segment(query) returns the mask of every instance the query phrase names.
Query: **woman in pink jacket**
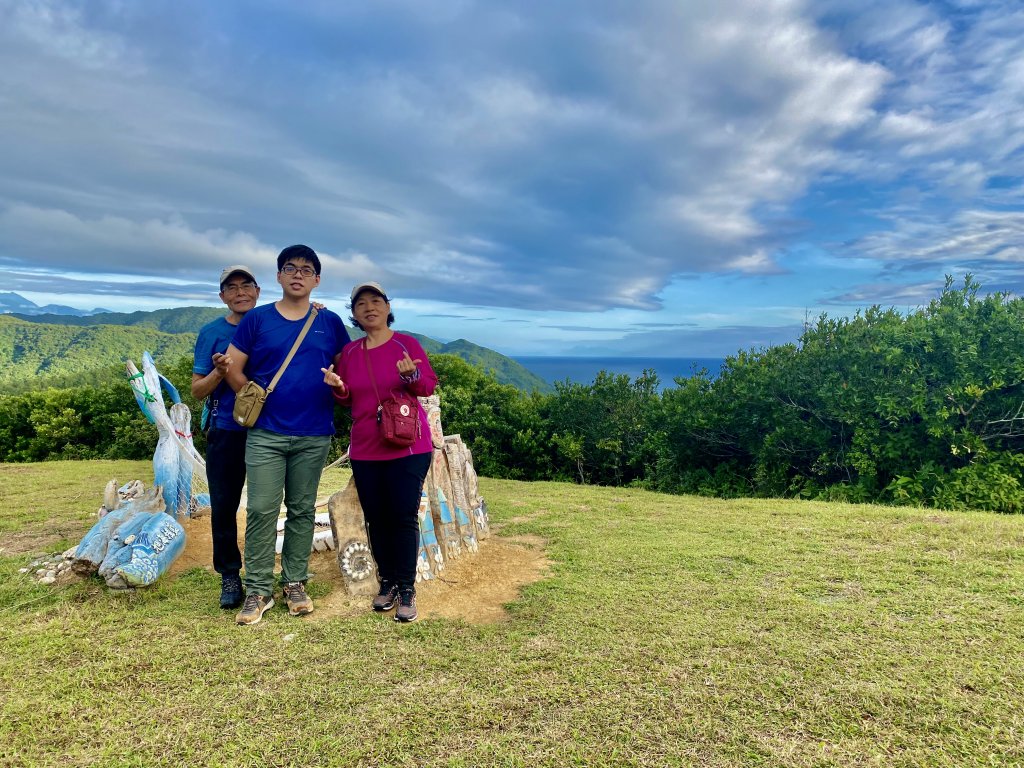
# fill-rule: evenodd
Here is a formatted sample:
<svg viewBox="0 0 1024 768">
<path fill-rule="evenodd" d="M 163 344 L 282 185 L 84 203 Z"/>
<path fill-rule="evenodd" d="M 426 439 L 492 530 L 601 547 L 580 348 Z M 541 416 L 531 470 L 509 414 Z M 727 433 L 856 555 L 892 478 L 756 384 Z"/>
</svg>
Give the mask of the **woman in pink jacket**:
<svg viewBox="0 0 1024 768">
<path fill-rule="evenodd" d="M 373 601 L 374 611 L 388 611 L 397 604 L 395 621 L 410 622 L 416 620 L 415 579 L 419 537 L 418 513 L 423 483 L 431 462 L 433 448 L 426 413 L 416 400 L 420 429 L 412 445 L 400 448 L 385 440 L 380 425 L 380 401 L 390 398 L 393 391 L 404 390 L 417 398 L 432 395 L 438 380 L 421 345 L 415 338 L 390 330 L 394 320 L 388 295 L 377 282 L 361 282 L 351 292 L 352 324 L 367 335 L 344 346 L 335 366 L 323 370 L 325 383 L 332 387 L 335 400 L 351 409 L 352 423 L 349 456 L 380 579 L 380 591 Z"/>
</svg>

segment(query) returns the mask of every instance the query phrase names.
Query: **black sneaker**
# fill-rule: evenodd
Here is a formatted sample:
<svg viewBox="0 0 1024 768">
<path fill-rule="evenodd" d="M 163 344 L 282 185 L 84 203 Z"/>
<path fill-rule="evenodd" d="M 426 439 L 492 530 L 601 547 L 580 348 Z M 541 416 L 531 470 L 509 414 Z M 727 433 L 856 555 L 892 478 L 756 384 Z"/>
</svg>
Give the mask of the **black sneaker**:
<svg viewBox="0 0 1024 768">
<path fill-rule="evenodd" d="M 415 591 L 413 588 L 404 588 L 399 590 L 398 601 L 398 606 L 394 618 L 395 621 L 406 623 L 415 621 L 418 617 L 416 606 Z"/>
<path fill-rule="evenodd" d="M 397 584 L 382 580 L 379 592 L 374 598 L 372 604 L 373 610 L 379 612 L 387 611 L 393 608 L 398 597 L 398 588 Z"/>
<path fill-rule="evenodd" d="M 240 577 L 236 574 L 224 574 L 222 577 L 222 587 L 220 597 L 220 607 L 223 609 L 233 609 L 238 607 L 242 604 L 244 597 L 242 583 Z"/>
<path fill-rule="evenodd" d="M 236 616 L 236 623 L 243 625 L 253 625 L 259 623 L 264 613 L 275 605 L 272 597 L 251 593 L 246 596 L 242 609 Z"/>
</svg>

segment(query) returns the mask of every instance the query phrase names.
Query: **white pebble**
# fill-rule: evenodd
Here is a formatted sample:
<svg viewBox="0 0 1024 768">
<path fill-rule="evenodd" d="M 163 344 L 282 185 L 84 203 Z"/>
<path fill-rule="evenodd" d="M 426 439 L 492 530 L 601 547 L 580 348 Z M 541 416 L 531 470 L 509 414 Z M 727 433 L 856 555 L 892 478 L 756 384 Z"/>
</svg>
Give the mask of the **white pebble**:
<svg viewBox="0 0 1024 768">
<path fill-rule="evenodd" d="M 55 583 L 56 579 L 55 576 L 48 575 L 40 579 L 39 583 L 43 585 L 49 585 Z"/>
<path fill-rule="evenodd" d="M 295 635 L 296 634 L 292 633 L 286 635 L 282 637 L 282 641 L 285 642 L 291 642 L 295 639 Z"/>
<path fill-rule="evenodd" d="M 18 573 L 21 574 L 25 574 L 29 572 L 31 568 L 26 567 L 24 568 L 19 569 Z"/>
<path fill-rule="evenodd" d="M 73 560 L 78 547 L 74 546 L 66 550 L 62 555 L 63 560 Z"/>
<path fill-rule="evenodd" d="M 47 568 L 40 568 L 36 570 L 36 576 L 44 576 L 46 573 Z"/>
<path fill-rule="evenodd" d="M 48 570 L 46 573 L 44 578 L 51 578 L 55 579 L 56 577 L 56 571 L 54 570 Z"/>
</svg>

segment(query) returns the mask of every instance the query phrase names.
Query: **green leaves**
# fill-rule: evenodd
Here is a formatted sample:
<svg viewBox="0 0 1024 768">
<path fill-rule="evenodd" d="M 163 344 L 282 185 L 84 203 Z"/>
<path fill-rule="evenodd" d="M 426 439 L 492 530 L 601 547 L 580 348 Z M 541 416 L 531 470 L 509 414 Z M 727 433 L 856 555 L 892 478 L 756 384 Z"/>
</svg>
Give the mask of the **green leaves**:
<svg viewBox="0 0 1024 768">
<path fill-rule="evenodd" d="M 703 493 L 723 461 L 750 479 L 753 495 L 791 494 L 924 504 L 957 503 L 1013 512 L 1020 507 L 1007 459 L 1024 449 L 1024 385 L 1024 302 L 999 293 L 979 298 L 977 285 L 969 275 L 958 289 L 949 278 L 941 295 L 925 308 L 906 314 L 874 306 L 850 318 L 820 317 L 806 329 L 799 344 L 741 352 L 729 358 L 716 380 L 691 379 L 663 396 L 669 436 L 660 450 L 661 489 Z M 733 482 L 712 483 L 717 494 L 733 494 Z M 985 494 L 980 477 L 997 489 Z"/>
</svg>

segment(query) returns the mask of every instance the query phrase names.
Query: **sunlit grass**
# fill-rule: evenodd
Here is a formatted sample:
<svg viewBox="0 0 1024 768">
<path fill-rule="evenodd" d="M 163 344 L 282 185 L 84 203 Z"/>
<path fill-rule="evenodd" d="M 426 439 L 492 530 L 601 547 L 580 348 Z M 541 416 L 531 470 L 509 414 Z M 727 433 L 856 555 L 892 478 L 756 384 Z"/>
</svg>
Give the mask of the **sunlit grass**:
<svg viewBox="0 0 1024 768">
<path fill-rule="evenodd" d="M 482 488 L 501 534 L 543 536 L 553 566 L 549 578 L 526 587 L 504 624 L 480 625 L 433 618 L 406 627 L 368 613 L 355 619 L 295 620 L 276 610 L 255 628 L 240 628 L 214 606 L 217 578 L 199 569 L 130 595 L 111 594 L 97 580 L 49 590 L 16 573 L 30 555 L 0 556 L 0 765 L 479 765 L 936 766 L 1024 764 L 1024 518 L 790 501 L 727 501 L 574 485 L 483 480 Z M 42 532 L 57 519 L 71 538 L 85 532 L 112 465 L 35 464 L 12 476 L 4 465 L 0 536 Z M 48 490 L 51 502 L 20 506 L 13 484 L 36 493 Z M 343 471 L 327 480 L 328 493 L 348 480 Z"/>
</svg>

